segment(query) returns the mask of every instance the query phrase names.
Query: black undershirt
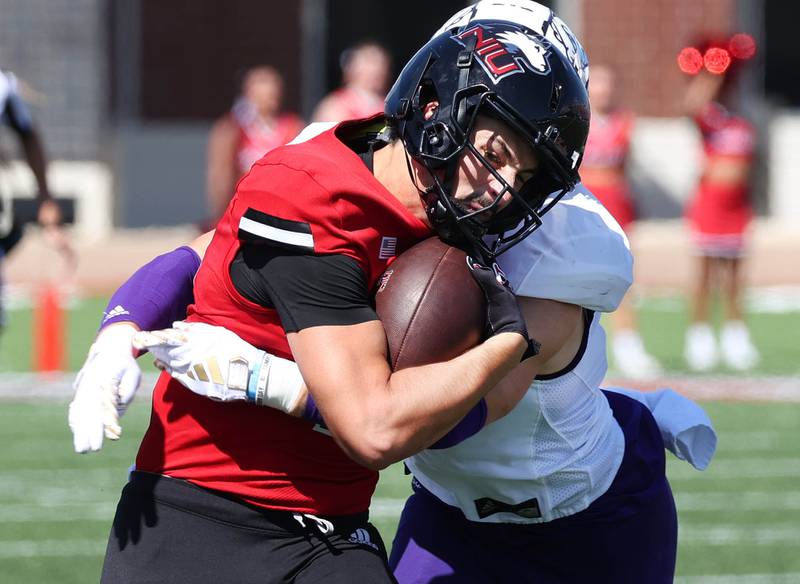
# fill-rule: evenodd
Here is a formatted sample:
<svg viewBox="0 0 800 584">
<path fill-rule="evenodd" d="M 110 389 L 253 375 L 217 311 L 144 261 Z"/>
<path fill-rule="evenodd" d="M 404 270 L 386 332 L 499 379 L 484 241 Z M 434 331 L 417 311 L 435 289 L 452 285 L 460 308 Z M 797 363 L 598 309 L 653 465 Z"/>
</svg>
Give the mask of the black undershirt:
<svg viewBox="0 0 800 584">
<path fill-rule="evenodd" d="M 277 309 L 285 332 L 296 332 L 305 328 L 328 325 L 352 325 L 377 319 L 365 274 L 355 259 L 339 254 L 321 255 L 288 251 L 268 244 L 243 243 L 230 266 L 230 276 L 236 290 L 245 298 L 263 307 Z M 375 143 L 367 139 L 360 139 L 348 143 L 372 173 Z"/>
</svg>

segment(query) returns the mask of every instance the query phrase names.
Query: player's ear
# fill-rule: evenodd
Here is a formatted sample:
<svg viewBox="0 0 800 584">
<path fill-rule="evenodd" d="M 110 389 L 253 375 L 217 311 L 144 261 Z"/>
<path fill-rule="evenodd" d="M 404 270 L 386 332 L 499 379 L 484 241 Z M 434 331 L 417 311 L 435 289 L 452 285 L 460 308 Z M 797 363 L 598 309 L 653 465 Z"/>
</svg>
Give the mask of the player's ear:
<svg viewBox="0 0 800 584">
<path fill-rule="evenodd" d="M 435 100 L 430 102 L 429 102 L 424 106 L 423 111 L 424 118 L 426 121 L 431 119 L 434 115 L 439 106 L 439 102 Z"/>
</svg>

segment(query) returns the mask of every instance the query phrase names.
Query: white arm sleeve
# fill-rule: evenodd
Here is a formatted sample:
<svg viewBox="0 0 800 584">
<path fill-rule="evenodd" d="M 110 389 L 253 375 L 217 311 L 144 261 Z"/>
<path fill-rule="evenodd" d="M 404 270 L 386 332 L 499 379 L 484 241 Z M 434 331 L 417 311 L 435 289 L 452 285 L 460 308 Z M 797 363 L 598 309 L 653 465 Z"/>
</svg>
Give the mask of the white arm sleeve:
<svg viewBox="0 0 800 584">
<path fill-rule="evenodd" d="M 617 387 L 608 387 L 607 390 L 626 395 L 645 405 L 651 412 L 659 427 L 666 448 L 678 458 L 686 461 L 699 470 L 706 470 L 716 450 L 717 438 L 712 422 L 702 407 L 693 401 L 668 388 L 663 388 L 656 391 L 646 392 Z"/>
</svg>

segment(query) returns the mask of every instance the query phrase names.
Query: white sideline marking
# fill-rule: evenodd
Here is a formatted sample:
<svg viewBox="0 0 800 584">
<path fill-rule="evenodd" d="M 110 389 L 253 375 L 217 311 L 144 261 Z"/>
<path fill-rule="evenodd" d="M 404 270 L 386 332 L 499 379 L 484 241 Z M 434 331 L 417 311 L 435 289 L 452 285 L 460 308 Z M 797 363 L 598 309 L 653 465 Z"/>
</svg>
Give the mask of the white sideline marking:
<svg viewBox="0 0 800 584">
<path fill-rule="evenodd" d="M 373 498 L 369 510 L 370 518 L 394 518 L 399 517 L 403 509 L 406 499 L 402 498 Z"/>
<path fill-rule="evenodd" d="M 741 376 L 725 375 L 705 376 L 681 375 L 675 374 L 649 382 L 627 380 L 617 375 L 611 376 L 603 382 L 603 386 L 614 386 L 629 387 L 643 390 L 670 387 L 692 399 L 701 400 L 775 402 L 800 402 L 800 377 L 791 375 L 779 376 L 762 375 L 758 376 Z M 44 398 L 68 400 L 73 396 L 72 383 L 75 377 L 75 371 L 45 377 L 32 373 L 0 373 L 0 400 L 35 402 Z M 150 394 L 157 378 L 156 374 L 147 371 L 143 377 L 136 401 L 145 401 Z"/>
<path fill-rule="evenodd" d="M 65 539 L 63 540 L 10 540 L 0 541 L 0 558 L 41 557 L 104 556 L 107 540 Z"/>
<path fill-rule="evenodd" d="M 690 544 L 694 545 L 701 544 L 716 546 L 737 545 L 775 545 L 784 544 L 796 546 L 800 540 L 800 527 L 784 524 L 763 524 L 756 528 L 734 524 L 679 524 L 679 545 L 685 545 Z"/>
<path fill-rule="evenodd" d="M 784 429 L 775 429 L 773 430 L 751 431 L 722 431 L 718 432 L 719 443 L 724 450 L 724 453 L 738 452 L 749 452 L 772 451 L 779 448 L 785 448 L 787 445 L 786 441 L 787 435 L 792 430 Z"/>
<path fill-rule="evenodd" d="M 712 461 L 708 469 L 701 473 L 686 464 L 676 465 L 670 465 L 668 472 L 668 477 L 671 482 L 690 479 L 694 481 L 734 478 L 742 479 L 749 478 L 779 478 L 784 477 L 791 478 L 800 476 L 800 458 L 795 457 L 769 458 L 757 458 L 736 459 L 726 458 Z"/>
<path fill-rule="evenodd" d="M 751 545 L 767 546 L 784 545 L 795 546 L 800 539 L 800 528 L 784 524 L 762 525 L 755 529 L 734 524 L 696 524 L 684 521 L 680 526 L 679 541 L 680 545 L 706 545 L 710 546 Z M 38 557 L 99 556 L 103 554 L 106 542 L 102 540 L 10 540 L 0 541 L 0 558 Z M 0 506 L 0 521 L 9 522 L 46 521 L 67 521 L 96 518 L 110 521 L 113 516 L 113 505 L 104 504 L 83 508 L 74 505 L 69 512 L 55 505 L 43 509 L 33 505 L 12 505 Z M 792 582 L 799 581 L 796 574 L 758 574 L 737 576 L 732 581 L 728 575 L 718 575 L 686 577 L 675 581 L 692 584 L 732 582 L 736 584 L 762 584 Z M 372 518 L 392 519 L 399 516 L 405 500 L 401 498 L 378 498 L 373 501 L 370 511 Z M 705 493 L 694 497 L 696 502 L 711 497 L 721 502 L 726 493 Z M 768 498 L 769 493 L 746 493 L 744 497 Z M 800 492 L 790 492 L 792 502 L 796 505 L 800 498 Z M 678 497 L 685 504 L 688 497 Z"/>
<path fill-rule="evenodd" d="M 35 522 L 46 523 L 52 523 L 82 521 L 102 521 L 110 523 L 114 516 L 116 505 L 104 504 L 98 504 L 51 506 L 44 506 L 36 504 L 14 504 L 10 505 L 0 504 L 0 523 L 31 523 Z"/>
<path fill-rule="evenodd" d="M 95 489 L 114 487 L 126 483 L 128 468 L 83 469 L 65 468 L 43 469 L 4 469 L 4 474 L 0 475 L 0 498 L 5 489 L 25 488 L 46 485 L 54 487 L 62 484 L 64 489 L 73 488 L 77 485 L 83 485 Z M 800 457 L 784 457 L 774 458 L 752 457 L 742 458 L 722 458 L 713 460 L 707 471 L 701 472 L 678 460 L 669 468 L 669 478 L 690 478 L 699 480 L 706 479 L 739 477 L 744 478 L 755 478 L 764 477 L 768 478 L 800 476 Z"/>
<path fill-rule="evenodd" d="M 714 492 L 680 493 L 675 494 L 676 505 L 679 512 L 690 511 L 731 511 L 776 510 L 800 510 L 800 491 L 769 492 L 765 491 L 746 491 L 744 492 Z"/>
<path fill-rule="evenodd" d="M 675 579 L 675 584 L 794 584 L 800 581 L 800 572 L 795 573 L 777 574 L 748 574 L 744 575 L 736 574 L 723 574 L 692 576 L 679 577 Z"/>
<path fill-rule="evenodd" d="M 692 399 L 700 401 L 717 401 L 732 402 L 741 401 L 795 403 L 800 402 L 800 376 L 700 376 L 688 375 L 668 375 L 663 378 L 645 382 L 626 379 L 617 375 L 613 375 L 604 380 L 602 386 L 616 386 L 633 388 L 645 391 L 668 387 Z"/>
<path fill-rule="evenodd" d="M 69 468 L 37 469 L 26 468 L 4 469 L 5 474 L 0 476 L 0 487 L 6 484 L 13 485 L 21 480 L 44 483 L 60 483 L 73 482 L 91 484 L 110 484 L 121 479 L 127 479 L 128 469 L 121 466 L 117 468 L 99 468 L 91 469 Z"/>
<path fill-rule="evenodd" d="M 741 511 L 778 510 L 795 511 L 800 510 L 800 491 L 789 491 L 776 493 L 764 491 L 749 491 L 745 492 L 720 492 L 676 493 L 675 498 L 679 512 L 705 511 Z M 64 497 L 57 501 L 51 498 L 32 503 L 29 497 L 25 503 L 0 503 L 0 522 L 26 523 L 31 522 L 65 522 L 78 520 L 95 521 L 110 521 L 117 506 L 113 503 L 96 503 L 92 500 L 80 501 Z M 390 519 L 399 517 L 405 502 L 403 498 L 375 498 L 370 507 L 371 518 Z M 691 521 L 683 518 L 681 525 L 692 526 Z"/>
</svg>

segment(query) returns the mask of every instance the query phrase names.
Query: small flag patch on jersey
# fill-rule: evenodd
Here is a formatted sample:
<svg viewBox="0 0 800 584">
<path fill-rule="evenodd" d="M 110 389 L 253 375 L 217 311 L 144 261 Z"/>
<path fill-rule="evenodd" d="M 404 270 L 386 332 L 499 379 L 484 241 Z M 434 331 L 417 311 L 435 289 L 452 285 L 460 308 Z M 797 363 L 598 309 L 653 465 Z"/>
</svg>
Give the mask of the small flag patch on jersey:
<svg viewBox="0 0 800 584">
<path fill-rule="evenodd" d="M 388 259 L 396 255 L 397 242 L 397 237 L 382 237 L 379 254 L 379 259 L 383 260 Z"/>
<path fill-rule="evenodd" d="M 296 251 L 314 252 L 314 240 L 310 225 L 304 222 L 288 220 L 276 217 L 248 207 L 240 220 L 238 228 L 238 238 L 243 241 L 259 244 L 269 244 Z"/>
</svg>

